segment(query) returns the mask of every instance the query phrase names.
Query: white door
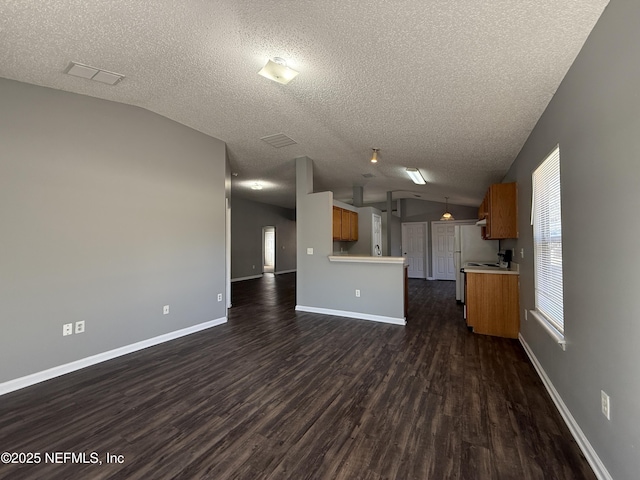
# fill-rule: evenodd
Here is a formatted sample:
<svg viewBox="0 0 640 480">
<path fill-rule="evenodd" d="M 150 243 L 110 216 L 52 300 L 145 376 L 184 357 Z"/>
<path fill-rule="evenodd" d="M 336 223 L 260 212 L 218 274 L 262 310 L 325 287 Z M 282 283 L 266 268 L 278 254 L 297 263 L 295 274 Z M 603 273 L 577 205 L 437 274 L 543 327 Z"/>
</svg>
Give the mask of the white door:
<svg viewBox="0 0 640 480">
<path fill-rule="evenodd" d="M 382 223 L 381 216 L 373 213 L 372 218 L 372 256 L 382 256 Z"/>
<path fill-rule="evenodd" d="M 454 263 L 454 255 L 455 225 L 451 224 L 436 222 L 432 222 L 433 262 L 433 278 L 439 280 L 456 280 L 456 271 Z"/>
<path fill-rule="evenodd" d="M 407 273 L 409 278 L 426 278 L 426 223 L 402 223 L 402 237 L 403 255 L 406 259 L 408 267 Z"/>
<path fill-rule="evenodd" d="M 271 226 L 263 227 L 263 272 L 273 273 L 275 270 L 275 228 Z"/>
</svg>

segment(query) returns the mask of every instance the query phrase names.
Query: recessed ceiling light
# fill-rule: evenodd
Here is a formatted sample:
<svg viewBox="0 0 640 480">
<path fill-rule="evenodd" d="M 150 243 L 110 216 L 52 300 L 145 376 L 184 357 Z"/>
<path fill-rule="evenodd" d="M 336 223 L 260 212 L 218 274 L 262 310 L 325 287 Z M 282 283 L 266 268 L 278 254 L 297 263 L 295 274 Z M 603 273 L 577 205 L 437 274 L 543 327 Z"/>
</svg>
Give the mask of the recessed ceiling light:
<svg viewBox="0 0 640 480">
<path fill-rule="evenodd" d="M 267 63 L 258 73 L 260 75 L 273 81 L 286 85 L 297 76 L 299 72 L 287 66 L 287 64 L 285 60 L 279 57 L 274 57 L 273 59 L 269 59 Z"/>
</svg>

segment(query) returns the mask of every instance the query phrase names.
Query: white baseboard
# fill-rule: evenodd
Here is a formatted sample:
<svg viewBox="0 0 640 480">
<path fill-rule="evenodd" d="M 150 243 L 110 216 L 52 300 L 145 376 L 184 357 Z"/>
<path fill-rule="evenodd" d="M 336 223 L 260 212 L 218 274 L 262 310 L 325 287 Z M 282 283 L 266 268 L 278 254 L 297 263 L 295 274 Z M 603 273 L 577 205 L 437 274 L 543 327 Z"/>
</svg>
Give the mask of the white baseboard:
<svg viewBox="0 0 640 480">
<path fill-rule="evenodd" d="M 32 374 L 5 382 L 0 384 L 0 396 L 68 373 L 124 355 L 197 332 L 219 325 L 226 323 L 228 318 L 223 317 L 218 319 L 196 325 L 165 334 L 108 351 Z"/>
<path fill-rule="evenodd" d="M 434 277 L 427 277 L 427 280 L 432 281 L 436 280 L 435 279 Z"/>
<path fill-rule="evenodd" d="M 285 274 L 290 273 L 294 273 L 298 270 L 296 269 L 293 269 L 289 270 L 279 271 L 275 272 L 275 275 Z"/>
<path fill-rule="evenodd" d="M 246 280 L 262 278 L 263 276 L 263 274 L 259 274 L 259 275 L 248 276 L 244 277 L 240 277 L 231 279 L 231 282 L 243 281 Z"/>
<path fill-rule="evenodd" d="M 552 383 L 531 349 L 524 339 L 519 333 L 519 340 L 551 397 L 559 412 L 564 420 L 585 457 L 599 480 L 612 480 L 611 476 L 593 448 Z"/>
<path fill-rule="evenodd" d="M 367 320 L 398 325 L 406 325 L 406 320 L 403 316 L 402 318 L 383 316 L 375 315 L 358 312 L 345 311 L 330 309 L 315 307 L 296 305 L 295 310 L 298 311 L 328 315 Z"/>
</svg>

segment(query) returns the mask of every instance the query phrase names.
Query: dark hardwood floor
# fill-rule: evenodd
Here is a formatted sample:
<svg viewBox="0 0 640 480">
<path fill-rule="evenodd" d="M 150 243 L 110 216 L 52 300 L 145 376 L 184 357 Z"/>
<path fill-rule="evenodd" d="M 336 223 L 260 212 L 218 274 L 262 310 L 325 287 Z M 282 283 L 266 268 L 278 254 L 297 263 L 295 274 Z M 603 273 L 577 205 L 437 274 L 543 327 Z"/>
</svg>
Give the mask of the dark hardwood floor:
<svg viewBox="0 0 640 480">
<path fill-rule="evenodd" d="M 406 327 L 328 316 L 295 312 L 295 274 L 233 283 L 233 307 L 227 324 L 119 358 L 0 397 L 0 452 L 40 452 L 44 457 L 39 465 L 0 465 L 0 478 L 18 479 L 312 479 L 595 479 L 518 341 L 477 335 L 465 329 L 461 307 L 454 302 L 454 283 L 411 280 L 409 322 Z M 45 463 L 44 452 L 74 452 L 97 453 L 103 464 Z M 107 453 L 124 456 L 123 463 L 105 463 Z"/>
</svg>

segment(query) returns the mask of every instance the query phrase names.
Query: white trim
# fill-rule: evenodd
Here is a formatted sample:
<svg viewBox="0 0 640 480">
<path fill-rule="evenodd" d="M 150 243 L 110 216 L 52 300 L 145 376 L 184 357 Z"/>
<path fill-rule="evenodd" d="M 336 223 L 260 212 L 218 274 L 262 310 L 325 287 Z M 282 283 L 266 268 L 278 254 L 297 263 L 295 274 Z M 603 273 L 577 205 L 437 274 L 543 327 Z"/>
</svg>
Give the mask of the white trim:
<svg viewBox="0 0 640 480">
<path fill-rule="evenodd" d="M 330 309 L 315 307 L 296 305 L 295 310 L 298 311 L 345 317 L 379 322 L 406 326 L 406 317 L 401 318 L 384 316 L 369 314 L 358 312 L 345 311 Z"/>
<path fill-rule="evenodd" d="M 246 280 L 262 278 L 263 276 L 263 274 L 259 274 L 259 275 L 248 276 L 244 277 L 240 277 L 231 279 L 231 282 L 243 281 Z"/>
<path fill-rule="evenodd" d="M 294 269 L 289 269 L 291 270 L 287 270 L 274 272 L 275 275 L 286 274 L 290 273 L 294 273 L 298 270 Z"/>
<path fill-rule="evenodd" d="M 35 384 L 109 360 L 156 345 L 219 325 L 223 324 L 227 322 L 227 316 L 217 319 L 158 336 L 88 357 L 32 374 L 5 382 L 0 384 L 0 396 Z"/>
<path fill-rule="evenodd" d="M 599 480 L 612 480 L 611 476 L 593 448 L 568 408 L 557 391 L 533 352 L 520 333 L 519 340 L 558 410 L 585 457 Z"/>
<path fill-rule="evenodd" d="M 335 255 L 329 255 L 328 257 L 329 261 L 334 262 L 364 263 L 389 264 L 405 264 L 405 257 L 373 256 L 367 256 Z"/>
<path fill-rule="evenodd" d="M 566 350 L 566 341 L 564 335 L 560 332 L 539 312 L 535 310 L 529 310 L 529 312 L 533 317 L 543 328 L 560 346 L 564 350 Z"/>
</svg>

